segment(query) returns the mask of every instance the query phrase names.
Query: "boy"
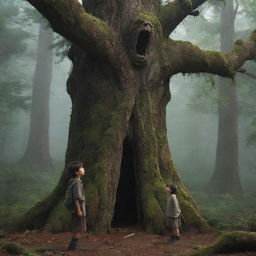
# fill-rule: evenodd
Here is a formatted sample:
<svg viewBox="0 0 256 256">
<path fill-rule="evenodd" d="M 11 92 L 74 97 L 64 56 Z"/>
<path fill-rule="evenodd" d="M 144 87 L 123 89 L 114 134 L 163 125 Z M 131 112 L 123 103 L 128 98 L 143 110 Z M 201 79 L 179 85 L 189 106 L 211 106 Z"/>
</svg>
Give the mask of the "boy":
<svg viewBox="0 0 256 256">
<path fill-rule="evenodd" d="M 68 185 L 68 190 L 70 190 L 72 197 L 72 201 L 73 201 L 70 209 L 69 209 L 71 213 L 71 220 L 72 238 L 68 246 L 68 250 L 85 250 L 86 248 L 79 245 L 78 241 L 82 232 L 85 231 L 85 219 L 86 215 L 85 206 L 85 196 L 83 186 L 83 184 L 80 178 L 85 175 L 85 171 L 83 165 L 83 163 L 79 161 L 73 161 L 68 167 L 69 174 L 73 177 L 69 180 Z"/>
<path fill-rule="evenodd" d="M 172 185 L 167 184 L 166 187 L 166 189 L 169 194 L 169 196 L 167 200 L 166 214 L 167 220 L 167 227 L 171 229 L 171 238 L 167 242 L 174 243 L 178 241 L 179 241 L 180 237 L 179 231 L 180 221 L 180 216 L 181 212 L 179 204 L 176 196 L 177 188 L 175 184 L 170 184 Z"/>
</svg>

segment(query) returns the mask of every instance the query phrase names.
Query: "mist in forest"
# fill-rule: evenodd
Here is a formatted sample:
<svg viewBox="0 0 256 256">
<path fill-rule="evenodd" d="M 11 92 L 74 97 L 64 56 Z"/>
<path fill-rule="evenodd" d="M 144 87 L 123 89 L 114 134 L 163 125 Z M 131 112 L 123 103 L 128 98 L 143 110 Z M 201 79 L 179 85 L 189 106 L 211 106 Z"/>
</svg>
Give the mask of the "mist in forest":
<svg viewBox="0 0 256 256">
<path fill-rule="evenodd" d="M 196 189 L 202 188 L 213 174 L 218 132 L 218 119 L 216 107 L 214 103 L 218 86 L 217 78 L 214 86 L 208 82 L 212 77 L 207 75 L 197 76 L 193 75 L 189 76 L 177 75 L 170 80 L 170 87 L 172 98 L 167 108 L 168 137 L 173 159 L 181 176 L 186 184 Z M 71 64 L 66 56 L 62 61 L 55 55 L 53 61 L 49 108 L 50 118 L 49 133 L 50 151 L 51 157 L 59 162 L 64 160 L 68 134 L 69 119 L 71 110 L 71 103 L 66 90 L 66 84 Z M 4 128 L 4 148 L 1 153 L 1 161 L 10 163 L 17 162 L 25 151 L 29 136 L 30 112 L 18 108 L 9 112 L 10 118 L 10 125 Z M 244 188 L 252 188 L 256 180 L 256 167 L 254 162 L 255 146 L 247 142 L 254 129 L 252 123 L 254 119 L 254 113 L 240 113 L 238 126 L 239 132 L 239 163 L 241 176 Z M 202 31 L 203 22 L 206 18 L 210 22 L 214 21 L 218 26 L 218 8 L 206 6 L 202 11 L 203 15 L 197 18 L 191 17 L 177 30 L 175 39 L 190 40 L 205 49 L 219 49 L 219 37 L 217 32 L 214 36 L 210 36 L 209 31 Z M 19 65 L 26 66 L 26 79 L 28 87 L 26 94 L 31 95 L 34 68 L 36 64 L 36 51 L 38 36 L 37 34 L 39 23 L 24 25 L 16 23 L 17 29 L 20 25 L 26 31 L 32 31 L 32 38 L 26 41 L 26 52 L 16 57 L 12 57 L 7 61 L 17 69 Z M 250 30 L 250 20 L 245 21 L 242 11 L 238 17 L 236 26 L 243 35 L 246 31 Z M 243 80 L 237 85 L 240 86 L 246 78 L 251 86 L 255 85 L 255 79 L 242 77 L 246 75 L 239 75 L 238 79 Z M 244 96 L 242 91 L 241 100 L 245 101 Z M 196 107 L 192 104 L 202 105 Z M 12 21 L 6 19 L 7 23 Z M 24 59 L 25 55 L 30 55 Z M 207 91 L 204 87 L 209 87 Z"/>
<path fill-rule="evenodd" d="M 167 107 L 167 124 L 169 145 L 174 162 L 185 185 L 192 191 L 199 192 L 204 190 L 214 172 L 218 132 L 218 114 L 217 107 L 218 77 L 207 75 L 177 75 L 170 80 L 171 100 Z M 17 32 L 17 38 L 22 44 L 16 52 L 8 47 L 1 48 L 0 71 L 5 74 L 0 82 L 2 96 L 5 100 L 1 106 L 0 148 L 1 178 L 8 165 L 9 172 L 13 172 L 10 165 L 15 164 L 14 174 L 20 165 L 21 173 L 25 169 L 19 162 L 25 153 L 29 138 L 30 128 L 32 91 L 36 65 L 38 60 L 37 55 L 38 32 L 40 19 L 26 18 L 27 13 L 20 13 L 20 8 L 29 8 L 29 14 L 34 11 L 26 4 L 15 1 L 11 4 L 6 4 L 4 0 L 0 0 L 1 8 L 2 26 L 7 39 Z M 49 144 L 50 156 L 54 163 L 58 162 L 57 167 L 53 165 L 52 169 L 58 169 L 58 175 L 54 173 L 52 187 L 56 183 L 60 173 L 63 169 L 68 136 L 68 132 L 71 109 L 71 102 L 65 87 L 71 67 L 71 63 L 66 56 L 56 56 L 56 47 L 53 46 L 53 61 L 49 102 Z M 255 102 L 256 90 L 256 79 L 239 73 L 236 78 L 238 105 L 238 129 L 239 171 L 243 190 L 247 193 L 255 192 L 256 170 L 255 155 L 256 151 L 255 136 L 256 124 L 255 120 L 256 108 Z M 177 30 L 174 39 L 191 41 L 204 49 L 220 50 L 220 36 L 217 29 L 220 24 L 220 7 L 207 4 L 201 8 L 202 14 L 198 17 L 189 17 Z M 242 1 L 238 8 L 235 24 L 235 39 L 240 38 L 246 39 L 253 28 L 253 15 L 246 13 L 246 7 Z M 246 65 L 250 71 L 255 74 L 256 64 L 250 61 Z M 20 81 L 19 88 L 11 90 L 12 81 Z M 6 46 L 9 44 L 0 39 L 0 44 Z M 51 175 L 51 167 L 47 172 L 48 180 Z M 38 114 L 36 121 L 42 120 L 42 115 Z M 41 196 L 45 195 L 48 191 L 42 191 Z M 56 34 L 54 34 L 54 40 L 59 40 Z M 37 179 L 39 183 L 46 180 Z M 16 16 L 16 20 L 9 17 Z M 17 105 L 10 105 L 17 101 Z M 15 11 L 11 9 L 16 6 Z"/>
</svg>

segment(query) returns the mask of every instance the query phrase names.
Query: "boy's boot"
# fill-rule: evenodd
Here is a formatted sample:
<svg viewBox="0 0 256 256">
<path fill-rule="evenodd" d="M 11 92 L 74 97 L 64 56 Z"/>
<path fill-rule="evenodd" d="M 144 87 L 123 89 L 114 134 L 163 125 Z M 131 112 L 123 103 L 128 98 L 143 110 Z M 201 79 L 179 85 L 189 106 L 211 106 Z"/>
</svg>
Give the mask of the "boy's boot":
<svg viewBox="0 0 256 256">
<path fill-rule="evenodd" d="M 86 248 L 86 247 L 81 245 L 79 242 L 80 241 L 77 241 L 75 250 L 82 250 L 80 251 L 88 250 L 88 248 Z"/>
<path fill-rule="evenodd" d="M 174 244 L 176 240 L 175 237 L 176 236 L 170 235 L 172 236 L 168 239 L 168 243 L 173 244 Z"/>
<path fill-rule="evenodd" d="M 179 242 L 180 240 L 180 236 L 174 236 L 176 242 Z"/>
<path fill-rule="evenodd" d="M 76 248 L 78 240 L 77 238 L 72 238 L 68 246 L 68 250 L 76 250 Z"/>
<path fill-rule="evenodd" d="M 87 250 L 87 248 L 80 245 L 79 240 L 78 238 L 72 238 L 72 241 L 71 239 L 70 243 L 68 247 L 68 250 Z"/>
</svg>

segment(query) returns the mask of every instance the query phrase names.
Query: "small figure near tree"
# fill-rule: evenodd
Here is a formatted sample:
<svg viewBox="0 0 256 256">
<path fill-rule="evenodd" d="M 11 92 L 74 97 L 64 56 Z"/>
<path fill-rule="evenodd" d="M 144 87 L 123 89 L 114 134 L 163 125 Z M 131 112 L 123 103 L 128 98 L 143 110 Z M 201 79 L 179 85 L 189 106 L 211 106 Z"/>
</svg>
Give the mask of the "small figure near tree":
<svg viewBox="0 0 256 256">
<path fill-rule="evenodd" d="M 78 241 L 82 232 L 86 231 L 85 224 L 86 211 L 85 208 L 85 196 L 82 182 L 80 177 L 84 176 L 85 172 L 83 165 L 83 163 L 78 161 L 74 161 L 68 166 L 68 170 L 72 177 L 69 181 L 67 189 L 64 203 L 71 213 L 71 220 L 72 238 L 68 246 L 68 250 L 85 250 L 86 248 L 79 245 Z"/>
<path fill-rule="evenodd" d="M 171 234 L 171 236 L 168 242 L 173 243 L 171 244 L 178 242 L 180 239 L 179 227 L 181 222 L 180 219 L 181 210 L 176 196 L 177 188 L 175 184 L 167 184 L 166 187 L 166 189 L 169 194 L 169 196 L 167 200 L 166 212 L 167 222 L 167 227 L 170 228 Z"/>
</svg>

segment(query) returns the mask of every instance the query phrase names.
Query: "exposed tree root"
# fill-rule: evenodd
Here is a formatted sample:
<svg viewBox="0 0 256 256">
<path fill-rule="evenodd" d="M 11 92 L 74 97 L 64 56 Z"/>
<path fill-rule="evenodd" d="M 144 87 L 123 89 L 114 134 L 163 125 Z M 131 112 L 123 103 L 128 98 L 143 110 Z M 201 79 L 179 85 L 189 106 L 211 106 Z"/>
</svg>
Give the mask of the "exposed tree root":
<svg viewBox="0 0 256 256">
<path fill-rule="evenodd" d="M 248 251 L 256 251 L 256 233 L 254 232 L 234 231 L 236 232 L 229 232 L 225 233 L 218 238 L 215 242 L 207 246 L 199 246 L 196 248 L 197 252 L 191 250 L 186 253 L 179 255 L 182 256 L 209 256 L 214 255 L 220 253 L 230 253 Z"/>
<path fill-rule="evenodd" d="M 0 241 L 0 248 L 5 250 L 9 253 L 15 255 L 32 256 L 38 256 L 40 255 L 36 253 L 32 250 L 22 246 L 16 243 L 10 242 Z"/>
</svg>

